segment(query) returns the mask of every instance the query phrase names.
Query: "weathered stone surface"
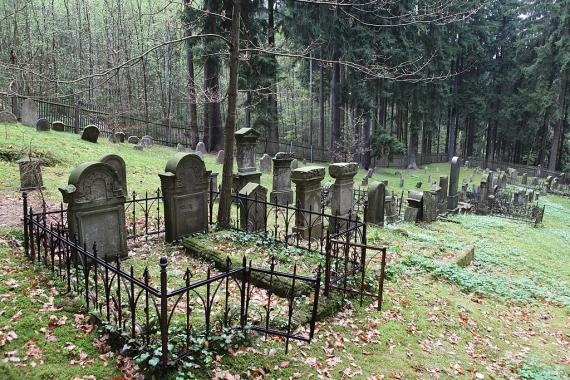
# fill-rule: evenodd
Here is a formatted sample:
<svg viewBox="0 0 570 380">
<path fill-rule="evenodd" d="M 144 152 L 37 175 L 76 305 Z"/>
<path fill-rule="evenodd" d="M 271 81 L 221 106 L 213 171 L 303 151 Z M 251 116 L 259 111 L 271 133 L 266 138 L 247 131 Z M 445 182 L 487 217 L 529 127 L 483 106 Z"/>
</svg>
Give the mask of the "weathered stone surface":
<svg viewBox="0 0 570 380">
<path fill-rule="evenodd" d="M 261 135 L 257 131 L 251 128 L 242 128 L 235 132 L 236 146 L 236 158 L 238 170 L 240 172 L 253 172 L 257 171 L 255 155 L 257 139 Z"/>
<path fill-rule="evenodd" d="M 293 170 L 291 174 L 291 180 L 296 184 L 296 204 L 302 210 L 309 210 L 315 213 L 315 214 L 298 211 L 295 217 L 295 226 L 294 231 L 299 233 L 306 238 L 317 238 L 322 236 L 323 232 L 323 223 L 322 219 L 318 214 L 320 208 L 321 182 L 325 175 L 325 168 L 310 166 Z"/>
<path fill-rule="evenodd" d="M 240 191 L 240 229 L 249 232 L 258 232 L 265 231 L 266 225 L 266 203 L 262 203 L 267 201 L 267 189 L 259 184 L 255 183 L 247 183 Z"/>
<path fill-rule="evenodd" d="M 51 125 L 51 129 L 54 131 L 62 132 L 65 130 L 65 126 L 63 122 L 61 121 L 53 121 Z"/>
<path fill-rule="evenodd" d="M 202 159 L 203 159 L 204 153 L 201 151 L 198 150 L 193 153 L 195 154 L 201 158 Z"/>
<path fill-rule="evenodd" d="M 278 152 L 272 160 L 273 164 L 273 187 L 270 196 L 270 202 L 283 205 L 293 203 L 293 192 L 291 188 L 291 163 L 293 159 L 293 155 L 288 153 Z"/>
<path fill-rule="evenodd" d="M 216 157 L 216 163 L 219 164 L 223 164 L 224 158 L 224 150 L 219 150 Z"/>
<path fill-rule="evenodd" d="M 365 216 L 365 222 L 376 224 L 382 226 L 384 225 L 385 201 L 386 195 L 386 188 L 384 183 L 380 182 L 371 182 L 368 187 L 368 201 L 367 212 Z"/>
<path fill-rule="evenodd" d="M 213 191 L 216 192 L 219 190 L 218 187 L 218 173 L 216 172 L 211 172 L 210 176 L 209 191 Z"/>
<path fill-rule="evenodd" d="M 127 143 L 134 144 L 139 144 L 140 140 L 137 136 L 129 136 L 127 141 L 129 142 Z"/>
<path fill-rule="evenodd" d="M 424 193 L 415 191 L 408 191 L 408 195 L 407 200 L 408 206 L 405 212 L 404 220 L 408 222 L 415 222 L 423 219 L 423 205 Z"/>
<path fill-rule="evenodd" d="M 39 116 L 37 103 L 31 99 L 24 99 L 21 106 L 21 120 L 22 124 L 31 127 L 35 127 Z"/>
<path fill-rule="evenodd" d="M 267 173 L 271 172 L 272 166 L 272 158 L 266 153 L 261 157 L 260 162 L 260 171 L 266 173 Z"/>
<path fill-rule="evenodd" d="M 297 159 L 293 159 L 291 163 L 291 169 L 293 169 L 293 170 L 298 168 L 299 166 L 298 161 Z"/>
<path fill-rule="evenodd" d="M 119 143 L 124 143 L 126 138 L 126 134 L 123 132 L 115 132 L 114 135 L 116 139 Z"/>
<path fill-rule="evenodd" d="M 154 144 L 152 136 L 146 135 L 140 139 L 140 144 L 143 145 L 144 148 L 151 148 Z"/>
<path fill-rule="evenodd" d="M 537 165 L 535 172 L 535 177 L 539 177 L 538 178 L 542 177 L 542 167 L 539 163 L 539 165 Z"/>
<path fill-rule="evenodd" d="M 474 261 L 475 257 L 475 250 L 474 246 L 469 246 L 461 251 L 458 257 L 456 262 L 458 266 L 462 267 L 466 267 L 468 266 Z"/>
<path fill-rule="evenodd" d="M 345 229 L 348 225 L 344 222 L 336 219 L 337 216 L 343 218 L 348 218 L 352 208 L 354 181 L 354 177 L 358 170 L 358 165 L 355 161 L 348 163 L 334 163 L 329 165 L 329 175 L 335 179 L 332 191 L 331 206 L 331 213 L 333 216 L 334 220 L 329 221 L 329 229 L 333 231 Z M 353 214 L 351 218 L 355 218 Z"/>
<path fill-rule="evenodd" d="M 488 212 L 488 199 L 489 193 L 488 189 L 487 178 L 484 176 L 481 180 L 479 188 L 479 202 L 477 206 L 477 211 L 480 213 L 484 214 Z"/>
<path fill-rule="evenodd" d="M 205 146 L 204 142 L 201 141 L 197 143 L 196 148 L 196 152 L 201 152 L 202 154 L 206 154 L 207 152 L 206 146 Z"/>
<path fill-rule="evenodd" d="M 43 181 L 41 168 L 42 160 L 37 158 L 24 157 L 18 161 L 19 166 L 20 178 L 20 190 L 25 191 L 43 188 Z"/>
<path fill-rule="evenodd" d="M 46 119 L 45 118 L 41 118 L 37 120 L 36 125 L 36 130 L 42 132 L 49 131 L 51 127 L 51 126 L 50 122 Z"/>
<path fill-rule="evenodd" d="M 439 185 L 440 189 L 438 193 L 438 214 L 442 215 L 446 213 L 448 204 L 448 197 L 447 193 L 448 185 L 448 177 L 446 176 L 440 176 L 439 181 Z"/>
<path fill-rule="evenodd" d="M 127 189 L 127 177 L 126 166 L 125 162 L 121 156 L 114 154 L 108 154 L 104 156 L 98 161 L 107 164 L 113 168 L 116 172 L 122 187 L 125 196 L 128 194 Z"/>
<path fill-rule="evenodd" d="M 82 133 L 81 139 L 87 141 L 94 143 L 97 143 L 98 138 L 100 133 L 98 128 L 94 125 L 89 125 L 87 126 L 86 126 Z"/>
<path fill-rule="evenodd" d="M 144 146 L 141 144 L 136 144 L 138 145 L 134 145 L 133 147 L 135 150 L 142 151 L 144 150 Z"/>
<path fill-rule="evenodd" d="M 423 199 L 422 220 L 425 222 L 430 223 L 436 220 L 438 215 L 438 199 L 440 188 L 436 186 L 436 189 L 428 191 L 423 193 Z"/>
<path fill-rule="evenodd" d="M 528 183 L 528 177 L 527 173 L 523 173 L 521 182 L 523 185 L 527 185 Z"/>
<path fill-rule="evenodd" d="M 531 184 L 533 186 L 537 186 L 539 185 L 539 181 L 538 177 L 533 177 Z"/>
<path fill-rule="evenodd" d="M 6 124 L 17 123 L 17 119 L 15 115 L 11 112 L 4 110 L 5 111 L 0 111 L 0 124 Z"/>
<path fill-rule="evenodd" d="M 447 205 L 447 210 L 450 212 L 456 212 L 458 205 L 458 191 L 460 172 L 460 158 L 456 156 L 451 159 L 451 164 L 449 184 L 449 189 Z"/>
<path fill-rule="evenodd" d="M 177 153 L 167 162 L 164 174 L 160 174 L 161 186 L 164 197 L 165 217 L 165 240 L 170 242 L 193 233 L 207 231 L 208 221 L 208 190 L 211 172 L 206 170 L 204 163 L 198 155 L 191 153 Z"/>
<path fill-rule="evenodd" d="M 68 186 L 59 189 L 62 193 L 64 202 L 68 204 L 67 212 L 70 236 L 77 235 L 79 244 L 84 244 L 90 249 L 96 242 L 98 256 L 111 259 L 117 256 L 126 257 L 128 253 L 127 248 L 127 235 L 125 223 L 125 218 L 123 185 L 116 171 L 108 164 L 101 162 L 87 162 L 76 167 L 69 176 Z"/>
</svg>

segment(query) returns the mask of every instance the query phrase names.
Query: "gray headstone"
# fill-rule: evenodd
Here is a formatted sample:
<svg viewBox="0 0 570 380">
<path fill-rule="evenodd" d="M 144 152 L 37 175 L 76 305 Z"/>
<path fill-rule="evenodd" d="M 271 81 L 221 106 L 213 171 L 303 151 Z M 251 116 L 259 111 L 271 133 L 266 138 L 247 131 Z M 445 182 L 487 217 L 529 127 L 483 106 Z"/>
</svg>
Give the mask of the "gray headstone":
<svg viewBox="0 0 570 380">
<path fill-rule="evenodd" d="M 100 159 L 100 162 L 107 164 L 112 167 L 115 171 L 121 183 L 121 186 L 126 197 L 127 193 L 127 188 L 126 165 L 125 162 L 121 156 L 114 154 L 107 154 Z"/>
<path fill-rule="evenodd" d="M 206 231 L 208 227 L 208 191 L 211 171 L 207 171 L 203 161 L 197 154 L 189 153 L 177 153 L 167 162 L 164 174 L 160 174 L 161 186 L 164 197 L 165 235 L 166 242 L 170 242 L 193 233 Z"/>
<path fill-rule="evenodd" d="M 185 152 L 186 148 L 182 144 L 178 143 L 177 146 L 177 152 Z"/>
<path fill-rule="evenodd" d="M 418 189 L 421 189 L 422 185 L 422 184 L 421 180 L 420 182 L 417 182 L 415 187 Z"/>
<path fill-rule="evenodd" d="M 370 178 L 374 175 L 375 169 L 373 166 L 372 168 L 368 169 L 367 176 L 369 178 Z"/>
<path fill-rule="evenodd" d="M 114 135 L 117 141 L 117 142 L 122 143 L 126 142 L 125 141 L 126 135 L 124 132 L 115 132 Z"/>
<path fill-rule="evenodd" d="M 365 216 L 365 222 L 376 224 L 382 226 L 384 225 L 384 220 L 385 202 L 386 194 L 385 187 L 384 183 L 380 182 L 371 182 L 368 187 L 368 200 L 367 213 Z"/>
<path fill-rule="evenodd" d="M 201 140 L 196 146 L 196 152 L 199 152 L 203 154 L 207 153 L 206 147 L 204 143 Z"/>
<path fill-rule="evenodd" d="M 11 112 L 4 110 L 5 111 L 0 111 L 0 124 L 8 124 L 17 123 L 17 119 L 15 115 Z"/>
<path fill-rule="evenodd" d="M 67 214 L 69 226 L 69 236 L 78 236 L 78 243 L 81 245 L 85 244 L 89 251 L 96 242 L 98 256 L 111 258 L 117 255 L 124 258 L 128 255 L 127 244 L 127 233 L 125 223 L 125 218 L 123 185 L 116 171 L 108 164 L 101 162 L 87 162 L 76 167 L 70 175 L 67 187 L 59 189 L 63 196 L 64 202 L 68 204 Z"/>
<path fill-rule="evenodd" d="M 273 187 L 270 196 L 270 202 L 283 205 L 284 204 L 293 204 L 293 192 L 291 188 L 291 163 L 293 159 L 293 154 L 282 152 L 278 152 L 272 160 L 273 164 Z"/>
<path fill-rule="evenodd" d="M 136 144 L 138 145 L 134 145 L 133 147 L 135 150 L 142 151 L 144 150 L 144 146 L 141 144 Z"/>
<path fill-rule="evenodd" d="M 330 231 L 342 230 L 347 228 L 347 223 L 336 219 L 336 215 L 343 218 L 348 218 L 349 214 L 352 210 L 354 183 L 354 177 L 358 170 L 358 165 L 355 161 L 348 163 L 334 163 L 329 165 L 329 175 L 335 179 L 332 195 L 331 204 L 331 213 L 334 219 L 329 221 L 329 227 Z M 355 217 L 353 214 L 351 218 Z"/>
<path fill-rule="evenodd" d="M 151 136 L 146 135 L 141 138 L 140 143 L 145 148 L 150 148 L 154 145 L 152 136 Z"/>
<path fill-rule="evenodd" d="M 438 214 L 442 215 L 446 213 L 448 204 L 448 197 L 447 190 L 449 186 L 448 185 L 448 177 L 446 176 L 440 176 L 439 183 L 440 191 L 439 189 L 438 196 Z"/>
<path fill-rule="evenodd" d="M 261 172 L 257 172 L 255 153 L 257 140 L 260 134 L 255 130 L 251 128 L 242 128 L 234 133 L 236 144 L 236 160 L 238 171 L 238 173 L 234 174 L 233 183 L 234 192 L 238 192 L 242 187 L 251 182 L 256 183 L 260 183 Z"/>
<path fill-rule="evenodd" d="M 316 210 L 317 214 L 306 214 L 299 211 L 295 213 L 295 225 L 294 232 L 299 232 L 303 237 L 320 238 L 323 234 L 322 218 L 318 214 L 321 206 L 320 202 L 321 190 L 321 182 L 325 175 L 325 168 L 310 166 L 293 170 L 291 174 L 291 180 L 296 186 L 296 203 L 301 210 Z"/>
<path fill-rule="evenodd" d="M 127 143 L 134 144 L 139 144 L 140 140 L 139 139 L 137 136 L 129 136 L 127 141 L 129 142 Z"/>
<path fill-rule="evenodd" d="M 26 99 L 22 102 L 21 109 L 21 122 L 25 125 L 31 127 L 35 127 L 39 116 L 38 111 L 38 106 L 36 102 L 31 99 Z"/>
<path fill-rule="evenodd" d="M 298 160 L 297 159 L 293 159 L 291 163 L 291 169 L 297 169 L 299 167 L 298 162 Z"/>
<path fill-rule="evenodd" d="M 87 126 L 86 126 L 82 133 L 81 139 L 87 141 L 94 143 L 98 143 L 97 142 L 99 135 L 99 129 L 94 125 L 89 125 Z"/>
<path fill-rule="evenodd" d="M 216 157 L 216 163 L 219 164 L 223 164 L 224 160 L 224 152 L 223 150 L 219 150 Z"/>
<path fill-rule="evenodd" d="M 261 157 L 260 162 L 260 171 L 266 173 L 267 173 L 271 172 L 272 168 L 272 158 L 266 153 Z"/>
<path fill-rule="evenodd" d="M 240 199 L 240 229 L 249 232 L 256 232 L 265 231 L 266 213 L 266 209 L 267 207 L 265 203 L 267 198 L 267 189 L 259 184 L 255 183 L 248 183 L 239 191 Z"/>
<path fill-rule="evenodd" d="M 36 125 L 36 130 L 41 132 L 48 131 L 50 130 L 51 126 L 50 122 L 46 119 L 45 118 L 41 118 L 37 120 Z"/>
<path fill-rule="evenodd" d="M 54 121 L 53 123 L 52 121 L 51 127 L 53 131 L 63 132 L 65 130 L 65 126 L 63 122 L 61 121 Z"/>
<path fill-rule="evenodd" d="M 20 178 L 20 190 L 25 191 L 43 188 L 43 181 L 41 168 L 42 160 L 37 158 L 24 157 L 18 161 L 19 166 Z"/>
<path fill-rule="evenodd" d="M 458 205 L 458 191 L 460 171 L 460 162 L 459 157 L 452 157 L 451 164 L 449 186 L 448 201 L 447 210 L 453 212 L 457 209 Z"/>
<path fill-rule="evenodd" d="M 527 185 L 528 183 L 528 177 L 527 173 L 523 173 L 522 177 L 522 181 L 520 182 L 524 185 Z"/>
<path fill-rule="evenodd" d="M 439 187 L 435 187 L 437 188 L 423 193 L 423 204 L 422 217 L 424 222 L 430 223 L 436 220 L 438 215 L 438 201 Z"/>
</svg>

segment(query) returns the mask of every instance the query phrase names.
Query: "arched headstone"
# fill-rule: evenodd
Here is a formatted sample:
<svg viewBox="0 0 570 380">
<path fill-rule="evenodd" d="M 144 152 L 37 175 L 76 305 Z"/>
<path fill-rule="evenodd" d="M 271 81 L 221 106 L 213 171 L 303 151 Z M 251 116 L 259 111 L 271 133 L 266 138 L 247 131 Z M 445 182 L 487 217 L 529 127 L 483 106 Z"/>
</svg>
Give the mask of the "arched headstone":
<svg viewBox="0 0 570 380">
<path fill-rule="evenodd" d="M 56 121 L 52 122 L 52 130 L 54 131 L 63 132 L 65 127 L 64 123 L 61 121 Z"/>
<path fill-rule="evenodd" d="M 84 128 L 81 138 L 81 139 L 87 141 L 94 143 L 98 143 L 97 142 L 99 135 L 99 128 L 98 128 L 94 125 L 89 125 Z"/>
<path fill-rule="evenodd" d="M 37 120 L 36 125 L 36 130 L 42 132 L 49 131 L 51 127 L 51 126 L 50 122 L 46 119 L 45 118 L 41 118 Z"/>
<path fill-rule="evenodd" d="M 37 104 L 34 100 L 30 99 L 24 99 L 21 106 L 21 122 L 25 125 L 31 127 L 35 126 L 38 119 L 38 108 Z"/>
<path fill-rule="evenodd" d="M 107 154 L 100 159 L 100 161 L 109 165 L 117 172 L 120 181 L 122 186 L 124 195 L 127 196 L 128 194 L 127 189 L 126 170 L 126 166 L 125 162 L 121 156 L 114 154 Z"/>
</svg>

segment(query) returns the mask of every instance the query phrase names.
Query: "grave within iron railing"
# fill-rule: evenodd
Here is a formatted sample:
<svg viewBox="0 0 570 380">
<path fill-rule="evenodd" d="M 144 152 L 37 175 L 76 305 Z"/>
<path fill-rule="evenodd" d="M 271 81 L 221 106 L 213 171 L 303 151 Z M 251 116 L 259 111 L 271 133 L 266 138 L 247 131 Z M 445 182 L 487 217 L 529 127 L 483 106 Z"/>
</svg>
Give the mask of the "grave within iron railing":
<svg viewBox="0 0 570 380">
<path fill-rule="evenodd" d="M 158 344 L 161 348 L 161 365 L 165 368 L 170 364 L 189 355 L 190 340 L 197 335 L 207 338 L 224 328 L 243 329 L 250 324 L 252 330 L 268 335 L 284 337 L 287 352 L 290 339 L 310 342 L 314 332 L 320 289 L 320 265 L 314 277 L 299 275 L 295 266 L 292 273 L 277 271 L 273 262 L 269 269 L 255 267 L 244 257 L 240 265 L 235 266 L 227 259 L 225 270 L 213 274 L 208 266 L 205 278 L 192 278 L 200 273 L 191 273 L 187 268 L 181 285 L 179 276 L 168 276 L 166 257 L 161 257 L 157 271 L 148 266 L 138 274 L 129 259 L 121 260 L 118 256 L 102 257 L 98 255 L 96 242 L 90 247 L 78 243 L 76 237 L 70 237 L 65 223 L 54 223 L 51 217 L 64 215 L 63 209 L 35 213 L 27 204 L 27 194 L 23 193 L 24 250 L 26 255 L 32 261 L 43 266 L 61 280 L 60 284 L 70 291 L 80 295 L 88 312 L 92 311 L 127 335 L 142 349 Z M 286 278 L 290 283 L 289 296 L 284 300 L 283 315 L 275 315 L 275 310 L 271 306 L 271 290 L 257 289 L 250 280 L 253 272 L 265 273 L 274 278 Z M 307 333 L 297 333 L 293 324 L 293 316 L 300 303 L 294 289 L 302 283 L 308 284 L 313 295 Z M 264 304 L 251 294 L 256 291 L 266 291 L 269 304 Z M 254 318 L 250 312 L 254 306 L 267 311 L 262 318 Z M 273 325 L 273 321 L 282 321 L 278 326 Z"/>
</svg>

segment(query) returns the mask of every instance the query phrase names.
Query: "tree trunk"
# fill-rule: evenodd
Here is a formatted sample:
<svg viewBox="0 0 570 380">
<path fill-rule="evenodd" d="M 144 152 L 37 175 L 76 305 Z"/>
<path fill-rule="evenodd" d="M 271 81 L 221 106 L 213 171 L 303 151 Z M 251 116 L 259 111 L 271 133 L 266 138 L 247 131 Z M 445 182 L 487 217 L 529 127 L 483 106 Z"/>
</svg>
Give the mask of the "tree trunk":
<svg viewBox="0 0 570 380">
<path fill-rule="evenodd" d="M 342 153 L 341 150 L 341 113 L 340 90 L 340 63 L 334 63 L 331 81 L 331 153 L 333 162 L 337 160 Z"/>
<path fill-rule="evenodd" d="M 191 17 L 189 4 L 191 0 L 184 0 L 184 19 L 185 29 L 184 36 L 188 38 L 185 42 L 188 83 L 189 99 L 190 127 L 190 144 L 192 149 L 195 149 L 198 142 L 198 126 L 197 113 L 196 96 L 195 83 L 194 68 L 192 47 L 190 39 L 192 35 L 192 29 L 190 21 L 190 17 Z"/>
<path fill-rule="evenodd" d="M 233 178 L 234 144 L 234 136 L 237 118 L 238 77 L 239 63 L 239 41 L 241 0 L 234 0 L 230 37 L 230 50 L 228 100 L 227 116 L 224 131 L 225 136 L 224 147 L 225 152 L 224 156 L 222 180 L 218 213 L 218 225 L 223 228 L 228 227 L 230 223 L 231 193 Z"/>
<path fill-rule="evenodd" d="M 270 90 L 267 96 L 267 115 L 268 115 L 266 135 L 268 142 L 266 149 L 269 153 L 276 153 L 279 149 L 278 111 L 277 100 L 277 89 L 276 85 L 277 81 L 277 64 L 276 56 L 272 55 L 268 58 L 272 61 L 271 78 L 269 85 Z M 274 0 L 268 0 L 268 43 L 270 50 L 275 44 L 275 34 L 274 11 Z"/>
<path fill-rule="evenodd" d="M 318 145 L 320 149 L 320 158 L 325 159 L 324 151 L 325 149 L 325 94 L 324 87 L 325 83 L 324 78 L 324 69 L 323 64 L 320 64 L 319 71 L 319 116 Z M 322 58 L 322 52 L 321 55 Z"/>
<path fill-rule="evenodd" d="M 407 168 L 410 169 L 417 169 L 416 157 L 416 153 L 418 145 L 418 131 L 416 127 L 412 126 L 410 133 L 410 141 L 408 145 L 408 149 L 407 160 L 408 163 Z"/>
<path fill-rule="evenodd" d="M 309 66 L 308 97 L 308 105 L 307 103 L 308 111 L 308 138 L 310 153 L 310 160 L 313 161 L 313 153 L 314 155 L 313 146 L 313 101 L 312 97 L 313 77 L 313 63 L 311 55 L 309 58 Z"/>
<path fill-rule="evenodd" d="M 561 76 L 560 82 L 559 103 L 559 117 L 555 125 L 554 130 L 554 136 L 552 141 L 550 158 L 549 161 L 549 170 L 554 171 L 556 170 L 560 152 L 562 134 L 563 124 L 565 116 L 566 104 L 565 106 L 566 96 L 567 76 L 565 72 Z"/>
</svg>

